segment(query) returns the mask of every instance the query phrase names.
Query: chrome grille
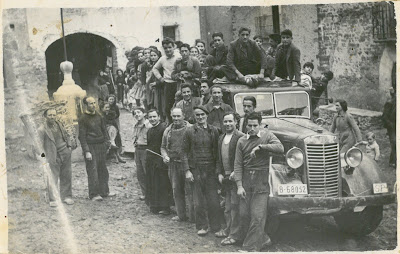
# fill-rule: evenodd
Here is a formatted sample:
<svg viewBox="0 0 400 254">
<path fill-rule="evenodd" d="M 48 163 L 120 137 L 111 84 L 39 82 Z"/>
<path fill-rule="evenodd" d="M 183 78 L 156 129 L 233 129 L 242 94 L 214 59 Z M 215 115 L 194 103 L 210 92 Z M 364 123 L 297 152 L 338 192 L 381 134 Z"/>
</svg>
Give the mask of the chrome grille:
<svg viewBox="0 0 400 254">
<path fill-rule="evenodd" d="M 339 193 L 339 147 L 337 143 L 329 143 L 327 144 L 306 144 L 306 152 L 308 171 L 309 193 L 311 196 L 320 197 L 337 197 Z"/>
</svg>

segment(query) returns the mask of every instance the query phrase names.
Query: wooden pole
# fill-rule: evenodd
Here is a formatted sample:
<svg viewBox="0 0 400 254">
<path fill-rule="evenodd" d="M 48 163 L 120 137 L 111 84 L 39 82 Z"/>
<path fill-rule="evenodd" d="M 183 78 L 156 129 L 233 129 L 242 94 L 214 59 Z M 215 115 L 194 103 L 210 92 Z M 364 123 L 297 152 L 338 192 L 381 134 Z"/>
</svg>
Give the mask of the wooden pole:
<svg viewBox="0 0 400 254">
<path fill-rule="evenodd" d="M 63 11 L 62 7 L 61 9 L 60 7 L 61 16 L 62 32 L 63 40 L 64 52 L 64 56 L 66 62 L 67 60 L 67 56 L 66 43 L 64 29 Z"/>
</svg>

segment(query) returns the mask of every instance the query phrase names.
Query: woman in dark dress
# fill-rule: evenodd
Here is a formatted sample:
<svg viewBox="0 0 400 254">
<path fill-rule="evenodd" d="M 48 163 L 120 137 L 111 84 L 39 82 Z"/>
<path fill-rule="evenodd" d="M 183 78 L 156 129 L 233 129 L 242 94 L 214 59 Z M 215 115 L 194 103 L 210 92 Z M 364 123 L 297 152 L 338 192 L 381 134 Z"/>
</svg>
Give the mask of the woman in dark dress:
<svg viewBox="0 0 400 254">
<path fill-rule="evenodd" d="M 148 121 L 154 126 L 147 131 L 147 138 L 148 150 L 146 160 L 146 204 L 149 206 L 152 213 L 157 213 L 165 215 L 169 215 L 170 213 L 171 196 L 172 190 L 168 174 L 168 167 L 164 163 L 162 157 L 159 156 L 153 153 L 161 154 L 160 148 L 161 146 L 163 134 L 167 126 L 164 122 L 160 122 L 160 115 L 154 108 L 148 112 Z"/>
</svg>

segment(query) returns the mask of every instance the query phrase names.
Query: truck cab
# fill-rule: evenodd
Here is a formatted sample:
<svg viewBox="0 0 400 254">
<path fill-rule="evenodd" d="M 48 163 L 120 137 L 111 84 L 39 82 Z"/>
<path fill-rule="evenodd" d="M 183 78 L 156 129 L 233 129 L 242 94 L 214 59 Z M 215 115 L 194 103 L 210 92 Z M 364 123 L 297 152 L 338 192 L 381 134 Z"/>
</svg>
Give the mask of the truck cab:
<svg viewBox="0 0 400 254">
<path fill-rule="evenodd" d="M 230 84 L 219 85 L 224 89 L 224 101 L 230 105 L 243 117 L 243 98 L 247 96 L 255 96 L 257 103 L 256 111 L 261 113 L 263 119 L 262 124 L 278 137 L 284 146 L 284 154 L 270 156 L 269 173 L 270 192 L 268 222 L 269 226 L 278 220 L 280 216 L 304 215 L 311 216 L 332 215 L 341 231 L 355 235 L 366 235 L 374 231 L 381 222 L 383 215 L 383 206 L 395 202 L 396 196 L 392 187 L 387 185 L 379 167 L 376 162 L 364 155 L 361 150 L 355 147 L 351 148 L 345 154 L 340 154 L 339 137 L 315 123 L 311 110 L 310 89 L 298 86 L 292 87 L 289 81 L 263 83 L 256 88 L 250 88 L 246 85 Z"/>
</svg>

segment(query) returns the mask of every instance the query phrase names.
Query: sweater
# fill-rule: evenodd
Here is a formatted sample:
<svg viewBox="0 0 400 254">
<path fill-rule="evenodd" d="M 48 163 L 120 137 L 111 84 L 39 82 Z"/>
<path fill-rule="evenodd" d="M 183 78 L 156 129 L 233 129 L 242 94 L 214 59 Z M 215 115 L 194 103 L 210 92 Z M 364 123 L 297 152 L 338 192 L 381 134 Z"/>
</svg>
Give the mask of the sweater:
<svg viewBox="0 0 400 254">
<path fill-rule="evenodd" d="M 258 136 L 250 136 L 248 139 L 247 134 L 238 140 L 235 157 L 234 168 L 235 181 L 237 182 L 237 186 L 240 187 L 242 186 L 242 179 L 244 171 L 249 171 L 264 170 L 269 172 L 269 152 L 282 153 L 284 152 L 284 148 L 282 144 L 278 138 L 271 132 L 267 130 L 261 130 Z M 256 152 L 256 157 L 251 159 L 250 154 L 253 149 L 261 144 L 263 148 Z"/>
<path fill-rule="evenodd" d="M 81 144 L 83 153 L 90 152 L 88 144 L 97 144 L 107 142 L 109 142 L 109 137 L 106 128 L 105 121 L 101 115 L 97 112 L 94 114 L 90 114 L 85 112 L 79 120 L 79 140 Z"/>
</svg>

